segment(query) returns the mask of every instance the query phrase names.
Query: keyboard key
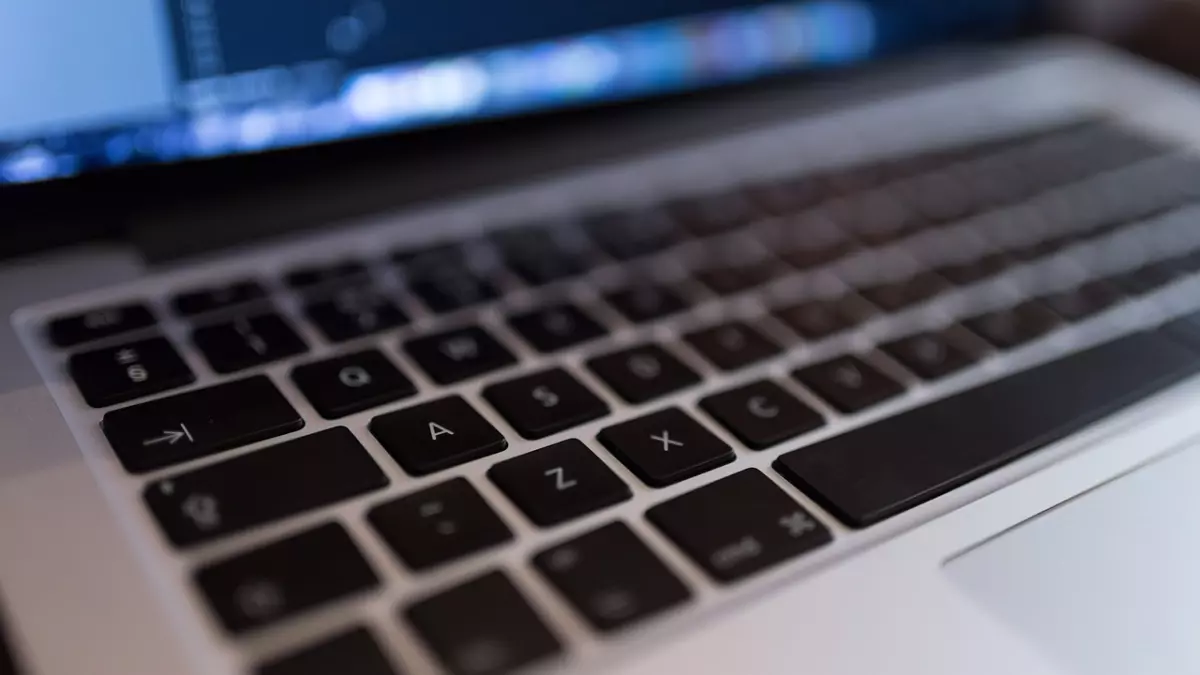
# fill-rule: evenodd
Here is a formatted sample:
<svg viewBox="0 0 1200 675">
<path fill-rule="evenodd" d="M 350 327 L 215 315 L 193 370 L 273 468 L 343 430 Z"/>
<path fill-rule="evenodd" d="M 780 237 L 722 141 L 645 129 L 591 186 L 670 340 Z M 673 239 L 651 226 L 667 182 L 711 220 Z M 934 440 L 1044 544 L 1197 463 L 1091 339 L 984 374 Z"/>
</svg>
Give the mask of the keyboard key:
<svg viewBox="0 0 1200 675">
<path fill-rule="evenodd" d="M 77 315 L 60 317 L 53 320 L 47 325 L 47 336 L 51 343 L 58 347 L 68 347 L 156 325 L 156 320 L 149 307 L 141 303 L 132 303 L 124 305 L 101 308 Z"/>
<path fill-rule="evenodd" d="M 713 578 L 721 583 L 732 583 L 827 544 L 833 539 L 830 532 L 760 471 L 750 468 L 652 508 L 647 513 L 647 518 Z"/>
<path fill-rule="evenodd" d="M 328 264 L 308 266 L 294 269 L 285 276 L 285 282 L 294 289 L 305 290 L 317 287 L 357 283 L 364 281 L 367 273 L 365 265 L 357 261 L 347 260 Z"/>
<path fill-rule="evenodd" d="M 999 349 L 1009 349 L 1024 345 L 1048 334 L 1060 326 L 1062 322 L 1054 313 L 1036 301 L 1029 301 L 1012 308 L 1000 310 L 981 315 L 963 322 L 966 327 Z"/>
<path fill-rule="evenodd" d="M 560 304 L 511 317 L 508 322 L 522 337 L 541 353 L 551 353 L 584 343 L 607 334 L 607 330 L 576 306 L 569 304 Z"/>
<path fill-rule="evenodd" d="M 595 255 L 581 228 L 573 226 L 534 226 L 504 230 L 496 238 L 507 266 L 531 286 L 540 286 L 582 274 L 593 267 Z"/>
<path fill-rule="evenodd" d="M 555 368 L 487 387 L 483 392 L 484 397 L 497 409 L 522 437 L 529 439 L 539 439 L 582 424 L 608 414 L 609 408 L 604 402 L 563 369 Z"/>
<path fill-rule="evenodd" d="M 101 425 L 104 433 L 124 467 L 133 474 L 151 471 L 298 430 L 304 426 L 304 421 L 267 377 L 260 375 L 168 397 L 108 412 L 104 415 Z"/>
<path fill-rule="evenodd" d="M 601 431 L 598 438 L 615 456 L 648 485 L 662 488 L 734 461 L 734 452 L 730 447 L 678 408 L 669 408 Z"/>
<path fill-rule="evenodd" d="M 630 403 L 643 403 L 701 382 L 699 375 L 658 345 L 646 344 L 592 359 L 587 362 L 588 367 L 594 372 L 620 396 Z"/>
<path fill-rule="evenodd" d="M 859 244 L 849 236 L 845 228 L 828 217 L 811 217 L 797 220 L 792 218 L 786 221 L 771 246 L 772 250 L 778 252 L 779 257 L 798 270 L 803 271 L 832 263 L 848 255 L 859 248 Z"/>
<path fill-rule="evenodd" d="M 369 425 L 370 430 L 392 457 L 411 475 L 419 476 L 435 472 L 485 456 L 500 452 L 507 447 L 507 442 L 502 435 L 464 400 L 458 396 L 452 396 L 374 418 Z"/>
<path fill-rule="evenodd" d="M 336 419 L 413 395 L 417 392 L 415 385 L 404 375 L 380 352 L 372 349 L 298 367 L 291 373 L 294 381 L 320 415 L 326 419 Z"/>
<path fill-rule="evenodd" d="M 799 335 L 809 340 L 817 341 L 859 325 L 869 317 L 871 311 L 863 302 L 851 297 L 845 297 L 833 300 L 814 300 L 775 310 L 774 315 Z"/>
<path fill-rule="evenodd" d="M 909 336 L 882 346 L 883 350 L 921 378 L 930 381 L 942 378 L 957 372 L 977 362 L 978 357 L 958 344 L 949 331 L 944 332 L 925 332 Z"/>
<path fill-rule="evenodd" d="M 355 675 L 398 675 L 396 671 L 384 655 L 375 639 L 367 629 L 359 627 L 324 640 L 317 644 L 264 664 L 255 671 L 255 675 L 330 675 L 334 673 L 351 673 Z"/>
<path fill-rule="evenodd" d="M 436 313 L 447 313 L 489 301 L 499 297 L 499 291 L 491 281 L 476 273 L 463 270 L 436 273 L 412 279 L 409 284 L 410 290 L 431 310 Z"/>
<path fill-rule="evenodd" d="M 469 326 L 410 340 L 403 344 L 408 353 L 434 381 L 440 384 L 452 384 L 497 370 L 516 363 L 516 359 L 509 350 L 500 343 L 489 333 L 479 326 Z"/>
<path fill-rule="evenodd" d="M 557 655 L 562 649 L 559 641 L 504 573 L 493 571 L 413 605 L 404 613 L 418 634 L 447 670 L 454 675 L 501 675 L 518 670 Z"/>
<path fill-rule="evenodd" d="M 710 362 L 721 370 L 732 371 L 757 363 L 780 353 L 781 349 L 777 344 L 752 327 L 743 322 L 733 321 L 699 331 L 687 334 L 684 338 L 694 349 Z"/>
<path fill-rule="evenodd" d="M 786 478 L 849 525 L 859 528 L 874 524 L 934 498 L 1087 426 L 1195 372 L 1196 354 L 1159 332 L 1139 332 L 918 408 L 782 456 L 775 466 Z"/>
<path fill-rule="evenodd" d="M 196 583 L 226 630 L 235 635 L 270 625 L 366 591 L 378 585 L 378 578 L 341 525 L 331 523 L 267 545 L 236 557 L 208 565 L 197 572 Z"/>
<path fill-rule="evenodd" d="M 1051 294 L 1041 298 L 1041 302 L 1051 310 L 1067 321 L 1080 321 L 1096 315 L 1114 306 L 1123 299 L 1123 295 L 1117 287 L 1102 281 L 1092 281 L 1071 289 Z"/>
<path fill-rule="evenodd" d="M 342 426 L 259 450 L 187 473 L 158 480 L 145 488 L 144 498 L 166 536 L 176 547 L 185 548 L 351 498 L 387 486 L 388 480 L 352 433 Z"/>
<path fill-rule="evenodd" d="M 720 262 L 703 267 L 694 273 L 696 279 L 713 293 L 720 296 L 730 296 L 756 288 L 780 277 L 783 272 L 773 261 L 764 259 L 754 261 L 736 263 Z"/>
<path fill-rule="evenodd" d="M 231 322 L 202 327 L 193 331 L 192 339 L 216 372 L 226 374 L 266 364 L 306 352 L 307 345 L 288 323 L 278 315 L 273 313 L 240 318 Z"/>
<path fill-rule="evenodd" d="M 874 368 L 857 356 L 844 356 L 795 371 L 794 376 L 843 413 L 859 412 L 901 394 L 905 391 L 904 386 Z"/>
<path fill-rule="evenodd" d="M 668 207 L 669 214 L 686 229 L 697 236 L 709 236 L 732 230 L 765 217 L 764 213 L 758 209 L 756 204 L 742 191 L 737 190 L 718 194 L 712 194 L 676 201 Z"/>
<path fill-rule="evenodd" d="M 748 447 L 758 451 L 822 427 L 825 423 L 824 418 L 773 382 L 766 380 L 762 380 L 700 400 L 700 406 Z"/>
<path fill-rule="evenodd" d="M 98 408 L 146 396 L 190 384 L 195 380 L 194 374 L 165 338 L 153 338 L 122 345 L 72 355 L 68 362 L 68 369 L 80 392 L 89 405 Z"/>
<path fill-rule="evenodd" d="M 513 538 L 510 530 L 465 478 L 456 478 L 376 507 L 367 514 L 368 520 L 399 558 L 413 571 L 422 571 L 500 545 Z"/>
<path fill-rule="evenodd" d="M 689 304 L 677 292 L 666 286 L 651 284 L 640 284 L 606 295 L 606 300 L 621 314 L 632 323 L 646 323 L 670 316 L 688 308 Z"/>
<path fill-rule="evenodd" d="M 570 439 L 500 463 L 490 469 L 488 475 L 525 514 L 532 521 L 542 527 L 552 526 L 627 500 L 632 496 L 630 488 L 619 478 L 578 439 Z"/>
<path fill-rule="evenodd" d="M 859 293 L 870 302 L 887 312 L 898 312 L 931 299 L 949 288 L 948 284 L 935 274 L 926 272 L 917 274 L 909 278 L 900 281 L 884 283 L 859 289 Z"/>
<path fill-rule="evenodd" d="M 223 285 L 181 292 L 174 297 L 171 302 L 173 309 L 179 315 L 188 318 L 215 311 L 222 310 L 265 299 L 268 294 L 261 284 L 252 280 L 244 280 Z"/>
<path fill-rule="evenodd" d="M 328 340 L 336 343 L 396 328 L 408 323 L 408 316 L 385 296 L 377 291 L 366 287 L 348 287 L 340 290 L 331 298 L 309 303 L 305 309 L 307 316 L 321 331 Z"/>
<path fill-rule="evenodd" d="M 660 210 L 646 209 L 642 210 L 593 215 L 584 221 L 584 228 L 595 243 L 607 254 L 618 261 L 624 261 L 661 252 L 683 241 L 685 237 L 676 223 Z"/>
<path fill-rule="evenodd" d="M 615 522 L 538 554 L 532 561 L 540 573 L 549 580 L 593 628 L 607 634 L 648 618 L 691 600 L 691 592 L 624 523 Z"/>
</svg>

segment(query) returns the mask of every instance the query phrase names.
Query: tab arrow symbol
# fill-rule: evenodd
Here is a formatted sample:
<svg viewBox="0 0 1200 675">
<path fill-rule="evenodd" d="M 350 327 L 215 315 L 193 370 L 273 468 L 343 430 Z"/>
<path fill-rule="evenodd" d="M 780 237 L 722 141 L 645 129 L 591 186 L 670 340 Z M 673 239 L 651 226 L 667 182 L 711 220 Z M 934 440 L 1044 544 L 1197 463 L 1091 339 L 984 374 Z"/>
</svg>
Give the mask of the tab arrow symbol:
<svg viewBox="0 0 1200 675">
<path fill-rule="evenodd" d="M 143 446 L 149 446 L 164 443 L 173 445 L 185 438 L 190 442 L 195 442 L 189 431 L 184 424 L 180 424 L 180 430 L 164 430 L 163 435 L 143 441 Z"/>
</svg>

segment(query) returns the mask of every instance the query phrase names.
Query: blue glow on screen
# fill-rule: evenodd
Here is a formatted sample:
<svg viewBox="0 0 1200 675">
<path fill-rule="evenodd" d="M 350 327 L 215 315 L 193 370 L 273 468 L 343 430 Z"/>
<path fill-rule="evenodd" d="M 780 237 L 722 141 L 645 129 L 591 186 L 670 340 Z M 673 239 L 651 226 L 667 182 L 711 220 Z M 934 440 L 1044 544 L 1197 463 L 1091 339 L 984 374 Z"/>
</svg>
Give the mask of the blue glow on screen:
<svg viewBox="0 0 1200 675">
<path fill-rule="evenodd" d="M 860 0 L 824 0 L 771 5 L 623 28 L 448 57 L 350 72 L 324 99 L 269 101 L 189 110 L 167 121 L 95 133 L 87 149 L 70 137 L 56 149 L 44 141 L 0 150 L 0 183 L 32 182 L 70 175 L 85 165 L 90 169 L 116 165 L 190 159 L 292 147 L 418 127 L 620 99 L 723 83 L 801 68 L 841 66 L 867 60 L 877 52 L 879 34 L 876 9 Z"/>
</svg>

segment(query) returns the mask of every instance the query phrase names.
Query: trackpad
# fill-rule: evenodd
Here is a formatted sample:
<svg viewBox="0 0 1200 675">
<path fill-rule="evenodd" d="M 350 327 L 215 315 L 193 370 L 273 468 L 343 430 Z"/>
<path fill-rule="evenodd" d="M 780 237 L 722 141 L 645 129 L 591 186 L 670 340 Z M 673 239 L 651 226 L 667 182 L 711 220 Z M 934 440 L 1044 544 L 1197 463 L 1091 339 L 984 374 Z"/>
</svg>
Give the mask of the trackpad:
<svg viewBox="0 0 1200 675">
<path fill-rule="evenodd" d="M 1170 456 L 1092 490 L 952 560 L 946 568 L 954 583 L 988 610 L 1037 645 L 1067 671 L 1090 675 L 1137 675 L 1155 673 L 1200 673 L 1200 445 Z"/>
</svg>

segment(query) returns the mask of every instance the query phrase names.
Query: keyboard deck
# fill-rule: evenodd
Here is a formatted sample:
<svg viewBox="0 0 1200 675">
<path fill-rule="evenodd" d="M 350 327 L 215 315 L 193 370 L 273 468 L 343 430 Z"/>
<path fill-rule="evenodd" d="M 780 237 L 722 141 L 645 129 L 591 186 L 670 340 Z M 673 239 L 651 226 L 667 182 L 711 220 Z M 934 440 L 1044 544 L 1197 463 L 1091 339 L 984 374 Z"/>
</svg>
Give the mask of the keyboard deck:
<svg viewBox="0 0 1200 675">
<path fill-rule="evenodd" d="M 51 318 L 40 331 L 73 382 L 79 405 L 99 410 L 101 432 L 167 547 L 184 559 L 194 594 L 233 643 L 341 608 L 340 616 L 398 586 L 403 596 L 383 630 L 374 618 L 358 617 L 246 666 L 261 675 L 343 672 L 382 675 L 411 669 L 407 654 L 386 644 L 398 625 L 437 667 L 458 675 L 504 673 L 547 662 L 573 649 L 559 612 L 601 636 L 616 635 L 687 610 L 699 596 L 813 555 L 845 535 L 905 513 L 1177 382 L 1196 371 L 1200 318 L 1143 327 L 1017 371 L 997 359 L 1144 304 L 1200 271 L 1200 161 L 1102 120 L 1085 121 L 934 152 L 753 183 L 669 202 L 498 229 L 489 236 L 353 257 L 298 261 L 278 278 L 229 278 Z M 950 396 L 929 397 L 930 385 L 956 379 L 969 384 Z M 481 560 L 451 584 L 428 574 Z M 624 503 L 649 504 L 632 517 Z"/>
</svg>

